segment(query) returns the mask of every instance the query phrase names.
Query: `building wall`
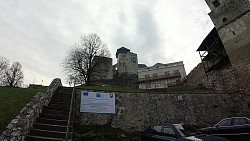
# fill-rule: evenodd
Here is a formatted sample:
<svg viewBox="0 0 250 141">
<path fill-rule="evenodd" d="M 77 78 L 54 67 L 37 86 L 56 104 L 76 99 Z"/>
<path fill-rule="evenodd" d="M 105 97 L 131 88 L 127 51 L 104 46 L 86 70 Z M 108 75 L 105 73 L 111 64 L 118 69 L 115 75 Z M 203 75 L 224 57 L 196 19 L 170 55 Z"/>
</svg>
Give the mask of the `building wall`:
<svg viewBox="0 0 250 141">
<path fill-rule="evenodd" d="M 176 82 L 177 79 L 178 81 L 178 78 L 174 78 L 176 79 L 166 79 L 153 81 L 147 82 L 139 83 L 139 89 L 153 89 L 164 88 L 168 88 L 168 84 L 170 83 L 172 84 Z"/>
<path fill-rule="evenodd" d="M 184 78 L 186 75 L 186 73 L 183 62 L 181 61 L 182 62 L 178 62 L 166 64 L 162 64 L 158 63 L 151 67 L 142 68 L 138 70 L 138 74 L 139 88 L 142 89 L 146 89 L 163 88 L 167 88 L 168 86 L 168 84 L 174 83 L 177 81 L 175 80 L 180 80 Z M 148 82 L 141 82 L 141 80 L 145 80 L 147 79 L 154 78 L 154 74 L 157 74 L 157 77 L 160 78 L 166 78 Z M 164 77 L 166 76 L 166 72 L 168 72 L 169 76 L 174 76 L 172 75 L 180 74 L 180 77 Z M 179 72 L 176 72 L 177 71 Z"/>
<path fill-rule="evenodd" d="M 108 71 L 106 76 L 106 80 L 107 79 L 110 80 L 108 79 L 113 79 L 113 69 L 112 62 L 112 58 L 108 58 L 107 63 L 108 61 L 107 65 Z"/>
<path fill-rule="evenodd" d="M 222 0 L 220 6 L 214 8 L 212 2 L 216 0 L 206 0 L 207 3 L 211 10 L 210 16 L 216 28 L 223 43 L 230 60 L 235 76 L 239 89 L 245 90 L 245 92 L 249 93 L 250 81 L 250 24 L 250 0 Z"/>
<path fill-rule="evenodd" d="M 130 52 L 126 52 L 128 53 L 119 53 L 117 59 L 117 67 L 118 73 L 122 73 L 137 74 L 138 68 L 138 63 L 137 54 Z"/>
<path fill-rule="evenodd" d="M 115 128 L 120 128 L 129 131 L 141 131 L 150 125 L 160 123 L 187 123 L 206 126 L 210 125 L 220 120 L 225 117 L 234 116 L 249 116 L 249 112 L 248 103 L 250 100 L 248 97 L 243 94 L 239 93 L 233 93 L 229 94 L 223 93 L 200 93 L 194 94 L 190 93 L 178 94 L 170 94 L 140 93 L 115 93 L 116 101 L 116 114 L 106 114 L 84 113 L 79 113 L 80 102 L 80 98 L 78 95 L 77 102 L 77 108 L 76 112 L 78 112 L 76 115 L 79 124 L 96 125 L 112 124 L 110 125 Z"/>
<path fill-rule="evenodd" d="M 100 57 L 98 56 L 94 58 L 93 63 L 95 64 L 96 62 L 95 61 L 101 62 L 99 64 L 98 62 L 98 67 L 96 67 L 93 73 L 94 73 L 91 79 L 92 81 L 99 80 L 106 80 L 113 79 L 113 73 L 112 58 L 104 57 Z"/>
<path fill-rule="evenodd" d="M 228 54 L 234 70 L 240 86 L 240 89 L 246 89 L 250 90 L 249 88 L 250 86 L 250 58 L 250 12 L 249 12 L 245 15 L 244 15 L 240 18 L 231 23 L 231 24 L 227 25 L 219 30 L 219 33 L 222 38 L 225 48 Z"/>
</svg>

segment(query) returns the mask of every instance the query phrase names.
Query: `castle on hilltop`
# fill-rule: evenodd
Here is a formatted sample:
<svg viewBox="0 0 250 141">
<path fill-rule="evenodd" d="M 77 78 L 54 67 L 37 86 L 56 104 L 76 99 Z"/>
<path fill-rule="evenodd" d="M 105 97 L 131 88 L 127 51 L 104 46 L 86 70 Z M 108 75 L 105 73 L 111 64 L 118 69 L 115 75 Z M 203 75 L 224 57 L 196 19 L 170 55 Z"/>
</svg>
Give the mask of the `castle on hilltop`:
<svg viewBox="0 0 250 141">
<path fill-rule="evenodd" d="M 118 73 L 124 73 L 133 74 L 137 74 L 138 70 L 138 63 L 137 54 L 136 54 L 132 52 L 130 52 L 130 50 L 124 47 L 120 47 L 122 48 L 117 49 L 116 56 L 117 60 L 117 64 L 115 66 L 115 71 L 116 69 Z"/>
<path fill-rule="evenodd" d="M 113 70 L 111 74 L 111 71 L 107 71 L 107 73 L 103 73 L 103 77 L 98 80 L 112 80 L 117 86 L 119 82 L 120 81 L 126 81 L 127 85 L 139 86 L 140 89 L 151 89 L 166 88 L 178 85 L 183 85 L 182 81 L 185 76 L 186 76 L 186 72 L 182 61 L 178 62 L 170 63 L 167 64 L 157 63 L 154 66 L 148 67 L 144 64 L 138 64 L 138 61 L 137 54 L 130 51 L 130 49 L 123 47 L 117 49 L 116 55 L 117 61 L 116 65 L 111 66 L 112 62 L 111 58 L 107 58 L 105 62 L 109 62 L 102 66 L 104 68 L 108 66 L 108 68 L 112 68 Z"/>
<path fill-rule="evenodd" d="M 212 30 L 203 41 L 197 50 L 199 51 L 202 62 L 187 76 L 187 85 L 196 85 L 201 84 L 208 87 L 221 91 L 230 92 L 240 91 L 249 94 L 250 86 L 250 47 L 250 0 L 205 0 L 211 11 L 209 15 L 215 26 Z"/>
</svg>

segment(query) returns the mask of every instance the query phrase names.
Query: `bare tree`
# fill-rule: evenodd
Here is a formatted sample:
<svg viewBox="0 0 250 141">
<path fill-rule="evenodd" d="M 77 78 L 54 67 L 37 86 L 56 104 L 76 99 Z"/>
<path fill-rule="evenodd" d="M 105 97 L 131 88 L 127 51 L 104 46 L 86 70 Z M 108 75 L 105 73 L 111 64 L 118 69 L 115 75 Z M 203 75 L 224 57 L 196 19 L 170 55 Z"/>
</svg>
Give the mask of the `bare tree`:
<svg viewBox="0 0 250 141">
<path fill-rule="evenodd" d="M 0 55 L 0 73 L 2 74 L 5 69 L 6 71 L 6 69 L 9 64 L 9 60 L 4 57 L 1 57 Z"/>
<path fill-rule="evenodd" d="M 0 55 L 0 86 L 4 85 L 5 77 L 5 73 L 7 69 L 7 68 L 9 65 L 9 60 L 4 57 L 1 57 Z"/>
<path fill-rule="evenodd" d="M 5 72 L 5 82 L 4 82 L 6 86 L 16 87 L 21 85 L 24 77 L 23 74 L 22 70 L 20 69 L 22 69 L 22 65 L 18 62 L 13 62 L 13 63 Z"/>
<path fill-rule="evenodd" d="M 88 34 L 90 35 L 85 35 L 81 37 L 80 43 L 75 44 L 63 61 L 63 67 L 68 76 L 74 76 L 79 81 L 84 81 L 86 85 L 90 85 L 91 78 L 93 78 L 100 75 L 106 71 L 108 70 L 103 68 L 106 68 L 100 66 L 106 66 L 104 65 L 100 65 L 105 63 L 105 57 L 109 57 L 110 55 L 109 51 L 106 46 L 101 40 L 99 36 L 96 34 Z"/>
</svg>

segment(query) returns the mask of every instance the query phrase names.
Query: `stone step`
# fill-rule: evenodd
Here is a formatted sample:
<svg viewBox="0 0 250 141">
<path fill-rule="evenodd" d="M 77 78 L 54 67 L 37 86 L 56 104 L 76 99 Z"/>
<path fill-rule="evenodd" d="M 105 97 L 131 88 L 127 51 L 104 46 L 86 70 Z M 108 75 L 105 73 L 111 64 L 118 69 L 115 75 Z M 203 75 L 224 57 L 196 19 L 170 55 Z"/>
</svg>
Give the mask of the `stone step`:
<svg viewBox="0 0 250 141">
<path fill-rule="evenodd" d="M 71 97 L 72 93 L 73 92 L 67 93 L 59 93 L 55 92 L 54 95 L 56 95 L 64 97 Z"/>
<path fill-rule="evenodd" d="M 56 102 L 61 103 L 65 103 L 70 104 L 71 100 L 71 97 L 67 99 L 66 98 L 64 99 L 57 98 L 53 99 L 51 99 L 50 103 L 58 103 Z"/>
<path fill-rule="evenodd" d="M 72 101 L 61 101 L 57 100 L 53 100 L 49 103 L 52 104 L 65 105 L 70 105 L 70 102 Z"/>
<path fill-rule="evenodd" d="M 58 88 L 56 92 L 55 93 L 67 94 L 71 94 L 73 90 L 73 88 L 67 88 L 63 87 L 65 88 Z"/>
<path fill-rule="evenodd" d="M 45 137 L 37 136 L 27 135 L 26 137 L 26 141 L 64 141 L 64 139 L 62 138 L 57 138 Z"/>
<path fill-rule="evenodd" d="M 71 97 L 72 93 L 73 92 L 67 93 L 59 93 L 55 92 L 53 96 L 57 96 L 66 97 Z"/>
<path fill-rule="evenodd" d="M 43 118 L 39 117 L 38 119 L 37 117 L 36 123 L 47 124 L 56 125 L 67 126 L 67 120 L 61 120 L 51 119 Z M 71 122 L 71 126 L 73 123 L 74 122 Z"/>
<path fill-rule="evenodd" d="M 45 114 L 50 114 L 59 115 L 68 116 L 69 115 L 69 111 L 62 110 L 58 110 L 48 109 L 44 108 L 46 109 L 43 109 L 42 113 Z"/>
<path fill-rule="evenodd" d="M 53 96 L 51 100 L 52 101 L 63 101 L 68 102 L 69 101 L 70 103 L 71 99 L 71 96 L 67 97 L 57 96 Z"/>
<path fill-rule="evenodd" d="M 44 124 L 40 123 L 36 123 L 35 125 L 34 123 L 33 129 L 46 130 L 55 131 L 66 132 L 67 130 L 67 126 L 58 125 Z M 70 131 L 72 130 L 72 126 L 69 127 Z"/>
<path fill-rule="evenodd" d="M 54 138 L 65 138 L 66 134 L 66 132 L 53 131 L 45 130 L 35 129 L 31 129 L 30 131 L 30 135 L 35 136 L 49 137 Z"/>
<path fill-rule="evenodd" d="M 51 110 L 65 111 L 69 111 L 70 110 L 70 106 L 66 107 L 62 107 L 50 106 L 45 106 L 47 107 L 43 107 L 48 109 Z"/>
<path fill-rule="evenodd" d="M 43 107 L 42 113 L 38 116 L 40 117 L 36 119 L 36 123 L 33 125 L 33 129 L 30 130 L 30 132 L 26 137 L 26 141 L 63 141 L 65 138 L 67 130 L 68 119 L 70 107 L 72 92 L 73 89 L 68 87 L 69 88 L 59 87 L 56 92 L 53 96 L 48 106 Z M 70 132 L 72 132 L 73 122 L 71 119 L 69 128 Z M 70 133 L 70 138 L 72 135 L 72 133 Z"/>
<path fill-rule="evenodd" d="M 68 120 L 68 116 L 55 115 L 51 114 L 47 114 L 41 113 L 39 117 L 42 118 L 52 119 L 61 120 Z"/>
<path fill-rule="evenodd" d="M 72 93 L 72 90 L 69 91 L 56 91 L 54 94 L 69 95 L 73 94 Z"/>
<path fill-rule="evenodd" d="M 69 110 L 70 108 L 70 104 L 65 105 L 59 104 L 50 103 L 48 106 L 49 107 L 60 108 L 58 109 L 63 108 Z"/>
</svg>

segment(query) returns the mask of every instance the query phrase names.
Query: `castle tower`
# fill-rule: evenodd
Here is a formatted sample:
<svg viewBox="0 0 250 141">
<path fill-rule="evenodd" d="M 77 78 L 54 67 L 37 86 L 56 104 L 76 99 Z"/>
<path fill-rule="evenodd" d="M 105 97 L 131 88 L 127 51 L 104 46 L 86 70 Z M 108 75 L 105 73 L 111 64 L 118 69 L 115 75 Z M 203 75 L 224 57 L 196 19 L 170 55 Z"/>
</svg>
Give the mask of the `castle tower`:
<svg viewBox="0 0 250 141">
<path fill-rule="evenodd" d="M 116 55 L 117 61 L 117 69 L 118 73 L 122 73 L 137 74 L 138 72 L 138 65 L 137 54 L 130 52 L 130 50 L 124 47 L 120 47 L 122 48 L 117 49 Z"/>
<path fill-rule="evenodd" d="M 250 88 L 250 31 L 250 0 L 205 0 L 209 7 L 211 11 L 209 15 L 214 24 L 217 31 L 223 43 L 233 68 L 235 72 L 236 77 L 238 80 L 240 88 L 245 90 Z"/>
</svg>

